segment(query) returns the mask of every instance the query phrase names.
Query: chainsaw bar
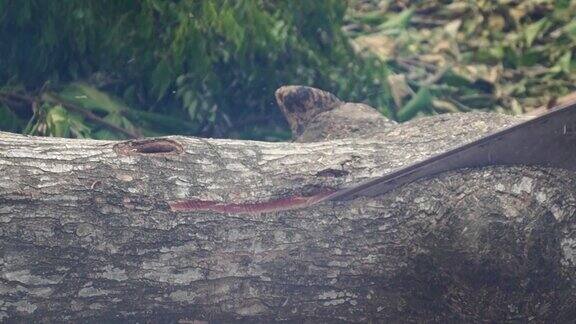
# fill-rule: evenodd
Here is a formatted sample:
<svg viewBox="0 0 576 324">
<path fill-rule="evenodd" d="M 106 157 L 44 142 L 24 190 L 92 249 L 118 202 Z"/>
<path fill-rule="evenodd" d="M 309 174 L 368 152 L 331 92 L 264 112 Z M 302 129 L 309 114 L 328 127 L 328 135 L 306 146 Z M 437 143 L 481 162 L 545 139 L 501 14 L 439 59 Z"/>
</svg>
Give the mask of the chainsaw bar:
<svg viewBox="0 0 576 324">
<path fill-rule="evenodd" d="M 571 102 L 554 107 L 548 112 L 540 116 L 493 133 L 471 142 L 394 171 L 381 177 L 364 182 L 352 187 L 340 190 L 323 198 L 322 201 L 331 200 L 348 200 L 360 196 L 375 196 L 385 193 L 403 185 L 419 179 L 432 176 L 446 171 L 463 168 L 472 168 L 488 166 L 495 166 L 522 165 L 558 168 L 576 171 L 576 101 Z"/>
</svg>

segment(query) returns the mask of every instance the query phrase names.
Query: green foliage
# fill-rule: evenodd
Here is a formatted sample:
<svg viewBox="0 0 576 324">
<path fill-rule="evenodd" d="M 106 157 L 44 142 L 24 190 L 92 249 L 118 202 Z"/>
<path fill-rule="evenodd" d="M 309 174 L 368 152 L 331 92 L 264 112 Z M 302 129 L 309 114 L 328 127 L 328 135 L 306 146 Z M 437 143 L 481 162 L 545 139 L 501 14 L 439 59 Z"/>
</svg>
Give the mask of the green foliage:
<svg viewBox="0 0 576 324">
<path fill-rule="evenodd" d="M 11 131 L 16 131 L 24 126 L 21 121 L 18 117 L 9 107 L 5 105 L 0 103 L 0 129 Z"/>
<path fill-rule="evenodd" d="M 423 111 L 430 107 L 432 103 L 432 97 L 430 92 L 427 87 L 421 87 L 418 91 L 402 108 L 398 110 L 397 119 L 402 122 L 413 118 L 418 112 Z"/>
<path fill-rule="evenodd" d="M 284 123 L 275 106 L 273 94 L 277 87 L 287 84 L 300 84 L 316 86 L 333 92 L 347 100 L 367 101 L 388 113 L 389 98 L 384 80 L 387 74 L 386 66 L 376 58 L 356 55 L 342 31 L 347 2 L 336 0 L 313 1 L 229 0 L 183 0 L 179 1 L 151 0 L 46 1 L 40 0 L 0 0 L 0 88 L 0 116 L 6 116 L 0 124 L 1 129 L 55 136 L 114 138 L 136 135 L 156 135 L 172 133 L 218 136 L 278 139 L 286 135 Z M 27 112 L 16 114 L 17 105 L 29 107 Z"/>
<path fill-rule="evenodd" d="M 432 97 L 431 103 L 434 112 L 468 111 L 472 109 L 488 109 L 511 113 L 523 113 L 576 90 L 576 62 L 574 58 L 576 41 L 576 0 L 535 0 L 513 1 L 506 0 L 406 1 L 354 0 L 348 18 L 349 24 L 357 26 L 350 34 L 357 46 L 376 54 L 383 60 L 389 63 L 393 72 L 405 78 L 389 78 L 390 89 L 402 89 L 396 93 L 394 105 L 388 107 L 395 112 L 399 120 L 405 120 L 404 112 L 411 111 L 413 101 L 423 88 L 428 89 Z"/>
</svg>

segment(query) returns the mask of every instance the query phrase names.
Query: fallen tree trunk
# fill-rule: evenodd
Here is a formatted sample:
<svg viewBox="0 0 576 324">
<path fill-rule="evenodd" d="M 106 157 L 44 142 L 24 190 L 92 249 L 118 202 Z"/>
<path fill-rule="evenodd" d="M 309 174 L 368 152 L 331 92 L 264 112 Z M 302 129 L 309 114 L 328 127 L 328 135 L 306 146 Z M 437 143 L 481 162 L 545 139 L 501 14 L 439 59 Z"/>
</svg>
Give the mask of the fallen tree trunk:
<svg viewBox="0 0 576 324">
<path fill-rule="evenodd" d="M 380 197 L 307 205 L 298 204 L 300 198 L 330 192 L 383 174 L 517 121 L 513 118 L 488 113 L 433 117 L 401 125 L 371 120 L 379 131 L 371 134 L 346 127 L 347 139 L 306 143 L 276 143 L 173 137 L 120 142 L 29 137 L 0 132 L 0 319 L 7 321 L 230 321 L 265 322 L 285 320 L 294 322 L 431 321 L 504 321 L 565 322 L 576 317 L 576 176 L 568 171 L 527 167 L 489 167 L 472 170 L 459 170 L 409 184 Z M 314 120 L 314 134 L 306 131 L 306 119 L 292 119 L 293 130 L 307 140 L 344 137 L 321 128 L 322 118 L 333 124 L 342 112 L 339 104 L 325 112 L 306 115 Z M 284 106 L 285 113 L 290 117 L 290 105 Z"/>
</svg>

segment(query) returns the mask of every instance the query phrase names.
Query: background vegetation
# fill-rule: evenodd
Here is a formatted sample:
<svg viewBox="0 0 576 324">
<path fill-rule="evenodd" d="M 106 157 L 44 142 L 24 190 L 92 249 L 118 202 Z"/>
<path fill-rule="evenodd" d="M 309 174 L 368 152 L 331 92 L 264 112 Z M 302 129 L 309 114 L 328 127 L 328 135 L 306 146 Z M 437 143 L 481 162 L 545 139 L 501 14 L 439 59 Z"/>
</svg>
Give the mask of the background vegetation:
<svg viewBox="0 0 576 324">
<path fill-rule="evenodd" d="M 0 42 L 1 129 L 38 135 L 109 138 L 176 133 L 204 136 L 276 139 L 287 138 L 289 134 L 275 106 L 274 91 L 278 86 L 294 83 L 314 85 L 331 90 L 346 98 L 360 100 L 369 92 L 382 92 L 381 81 L 386 72 L 383 63 L 375 59 L 358 60 L 341 29 L 347 4 L 339 0 L 316 1 L 140 0 L 51 1 L 35 0 L 0 0 Z M 373 103 L 385 107 L 386 95 L 373 97 Z"/>
<path fill-rule="evenodd" d="M 232 0 L 134 0 L 54 1 L 32 0 L 0 0 L 0 130 L 50 136 L 85 137 L 104 139 L 173 134 L 277 140 L 289 138 L 289 132 L 275 105 L 274 90 L 283 84 L 300 84 L 316 86 L 334 92 L 344 100 L 369 103 L 394 120 L 405 121 L 418 115 L 478 109 L 520 113 L 574 90 L 573 60 L 576 38 L 575 3 L 568 0 L 421 1 L 331 0 L 314 1 Z"/>
<path fill-rule="evenodd" d="M 401 105 L 405 98 L 423 97 L 424 105 L 437 112 L 469 111 L 473 109 L 491 110 L 519 114 L 553 102 L 560 96 L 575 90 L 576 0 L 482 0 L 476 1 L 458 0 L 388 1 L 354 1 L 349 11 L 348 26 L 350 37 L 357 48 L 374 53 L 387 62 L 394 73 L 388 80 L 396 104 Z"/>
</svg>

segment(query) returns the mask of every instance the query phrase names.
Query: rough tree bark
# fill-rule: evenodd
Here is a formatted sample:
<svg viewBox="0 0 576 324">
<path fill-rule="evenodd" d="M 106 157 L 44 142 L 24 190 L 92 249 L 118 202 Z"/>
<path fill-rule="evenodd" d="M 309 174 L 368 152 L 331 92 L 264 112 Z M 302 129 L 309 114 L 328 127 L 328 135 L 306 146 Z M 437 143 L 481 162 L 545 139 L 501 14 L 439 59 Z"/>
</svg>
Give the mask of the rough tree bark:
<svg viewBox="0 0 576 324">
<path fill-rule="evenodd" d="M 342 103 L 324 93 L 304 87 L 279 89 L 277 97 L 299 141 L 335 140 L 306 143 L 277 143 L 173 137 L 120 142 L 42 138 L 0 133 L 0 318 L 4 321 L 84 322 L 125 321 L 365 322 L 472 322 L 499 321 L 568 322 L 576 317 L 576 175 L 567 171 L 529 167 L 489 167 L 471 170 L 458 170 L 412 183 L 380 197 L 301 206 L 301 198 L 341 188 L 372 178 L 518 121 L 512 117 L 493 114 L 446 115 L 395 125 L 358 105 Z"/>
</svg>

